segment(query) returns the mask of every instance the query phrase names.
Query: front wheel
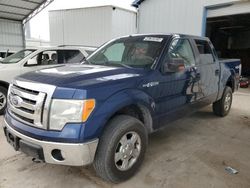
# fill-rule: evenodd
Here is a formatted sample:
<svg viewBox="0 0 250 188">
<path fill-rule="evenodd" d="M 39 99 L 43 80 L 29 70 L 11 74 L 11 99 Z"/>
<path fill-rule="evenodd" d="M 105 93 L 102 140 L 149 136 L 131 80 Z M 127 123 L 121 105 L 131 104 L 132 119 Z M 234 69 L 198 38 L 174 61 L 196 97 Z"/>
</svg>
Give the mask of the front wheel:
<svg viewBox="0 0 250 188">
<path fill-rule="evenodd" d="M 213 111 L 215 115 L 223 117 L 227 115 L 228 115 L 229 112 L 231 108 L 233 95 L 232 94 L 232 90 L 231 88 L 226 86 L 226 88 L 225 88 L 221 99 L 213 103 Z"/>
<path fill-rule="evenodd" d="M 108 123 L 107 127 L 104 132 L 100 139 L 95 158 L 94 163 L 94 167 L 98 175 L 107 181 L 110 181 L 114 183 L 118 183 L 126 180 L 133 176 L 137 171 L 142 164 L 146 149 L 148 140 L 146 128 L 144 126 L 140 121 L 133 117 L 125 115 L 119 115 L 114 118 Z"/>
<path fill-rule="evenodd" d="M 0 86 L 0 115 L 2 115 L 3 114 L 5 109 L 7 105 L 7 89 L 3 87 Z"/>
</svg>

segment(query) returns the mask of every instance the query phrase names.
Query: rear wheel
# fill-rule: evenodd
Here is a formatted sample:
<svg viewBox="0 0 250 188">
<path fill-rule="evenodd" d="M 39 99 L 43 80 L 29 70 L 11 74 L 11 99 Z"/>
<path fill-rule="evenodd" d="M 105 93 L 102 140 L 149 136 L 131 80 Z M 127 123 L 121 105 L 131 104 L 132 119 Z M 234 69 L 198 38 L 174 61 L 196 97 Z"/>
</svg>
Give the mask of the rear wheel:
<svg viewBox="0 0 250 188">
<path fill-rule="evenodd" d="M 222 117 L 226 116 L 229 112 L 231 108 L 233 95 L 232 94 L 232 90 L 231 88 L 226 86 L 226 87 L 223 94 L 222 98 L 214 103 L 213 104 L 213 110 L 214 114 Z"/>
<path fill-rule="evenodd" d="M 1 86 L 0 87 L 0 115 L 2 115 L 3 114 L 7 104 L 7 89 Z"/>
<path fill-rule="evenodd" d="M 110 121 L 108 125 L 100 139 L 98 147 L 94 162 L 94 167 L 98 175 L 107 181 L 112 181 L 110 182 L 116 183 L 127 180 L 135 174 L 141 165 L 143 161 L 144 155 L 146 150 L 148 137 L 147 136 L 147 132 L 144 126 L 140 121 L 133 117 L 125 115 L 117 116 Z"/>
</svg>

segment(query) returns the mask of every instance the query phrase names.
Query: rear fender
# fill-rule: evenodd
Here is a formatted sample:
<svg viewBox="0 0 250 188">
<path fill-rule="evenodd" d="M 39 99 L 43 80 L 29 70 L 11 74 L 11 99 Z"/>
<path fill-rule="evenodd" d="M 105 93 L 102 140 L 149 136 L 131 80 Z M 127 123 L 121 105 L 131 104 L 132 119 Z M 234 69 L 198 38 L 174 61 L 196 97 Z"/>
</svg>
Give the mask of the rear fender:
<svg viewBox="0 0 250 188">
<path fill-rule="evenodd" d="M 235 76 L 236 76 L 236 73 L 234 69 L 232 69 L 224 68 L 224 70 L 221 75 L 220 87 L 219 92 L 217 99 L 217 100 L 221 99 L 222 96 L 225 88 L 228 84 L 228 83 L 232 83 L 232 87 L 231 85 L 233 91 L 234 91 L 236 87 L 237 89 L 237 84 Z"/>
</svg>

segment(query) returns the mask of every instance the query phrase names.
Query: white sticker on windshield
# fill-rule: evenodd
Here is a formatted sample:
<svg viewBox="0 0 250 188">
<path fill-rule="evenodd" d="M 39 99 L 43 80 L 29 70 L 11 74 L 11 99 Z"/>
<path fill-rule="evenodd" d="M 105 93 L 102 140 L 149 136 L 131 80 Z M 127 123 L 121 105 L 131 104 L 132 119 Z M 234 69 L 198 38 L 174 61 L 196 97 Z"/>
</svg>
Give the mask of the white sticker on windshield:
<svg viewBox="0 0 250 188">
<path fill-rule="evenodd" d="M 153 37 L 146 37 L 142 40 L 145 41 L 159 42 L 162 42 L 163 40 L 163 38 Z"/>
</svg>

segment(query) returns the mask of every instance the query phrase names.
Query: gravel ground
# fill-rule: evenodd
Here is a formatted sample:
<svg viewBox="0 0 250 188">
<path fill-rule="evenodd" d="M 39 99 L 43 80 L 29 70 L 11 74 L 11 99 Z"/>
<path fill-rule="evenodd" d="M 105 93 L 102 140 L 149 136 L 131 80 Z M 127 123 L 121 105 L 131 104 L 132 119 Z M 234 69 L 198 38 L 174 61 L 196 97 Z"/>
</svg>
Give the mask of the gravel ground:
<svg viewBox="0 0 250 188">
<path fill-rule="evenodd" d="M 59 188 L 69 187 L 73 188 L 78 187 L 128 187 L 139 188 L 143 187 L 194 188 L 218 187 L 222 188 L 229 187 L 241 187 L 250 188 L 250 100 L 250 89 L 240 89 L 239 92 L 235 93 L 231 112 L 227 117 L 221 118 L 214 116 L 210 106 L 205 108 L 190 116 L 177 121 L 171 124 L 166 128 L 151 135 L 149 141 L 149 145 L 145 160 L 139 172 L 131 179 L 126 182 L 116 185 L 105 182 L 96 176 L 92 166 L 84 167 L 71 167 L 32 162 L 31 158 L 22 153 L 16 152 L 6 142 L 2 129 L 0 129 L 0 188 L 10 188 L 17 187 L 22 188 L 33 187 L 48 187 Z M 231 166 L 240 172 L 234 175 L 228 174 L 225 170 L 226 166 Z M 0 126 L 2 126 L 3 119 L 0 115 Z"/>
</svg>

